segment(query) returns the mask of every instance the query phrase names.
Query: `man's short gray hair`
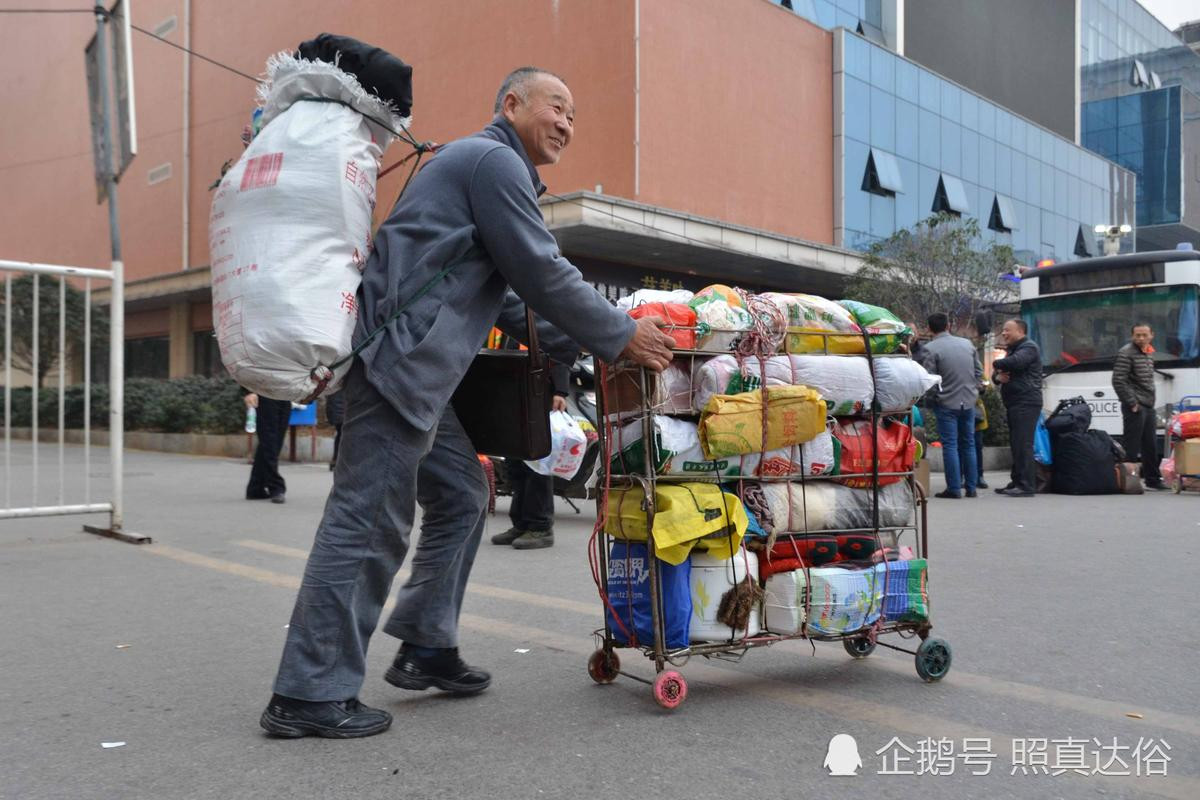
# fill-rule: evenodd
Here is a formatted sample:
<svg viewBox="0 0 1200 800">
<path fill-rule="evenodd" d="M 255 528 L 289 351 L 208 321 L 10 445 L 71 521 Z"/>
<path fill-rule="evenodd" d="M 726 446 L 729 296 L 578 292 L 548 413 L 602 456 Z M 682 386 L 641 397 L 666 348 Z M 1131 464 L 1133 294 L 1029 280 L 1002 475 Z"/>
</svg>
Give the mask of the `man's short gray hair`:
<svg viewBox="0 0 1200 800">
<path fill-rule="evenodd" d="M 494 106 L 494 114 L 499 114 L 502 109 L 504 97 L 510 92 L 516 94 L 524 103 L 528 98 L 529 86 L 538 75 L 546 75 L 558 79 L 566 86 L 566 81 L 554 73 L 547 70 L 532 66 L 525 66 L 512 71 L 503 81 L 497 94 Z"/>
</svg>

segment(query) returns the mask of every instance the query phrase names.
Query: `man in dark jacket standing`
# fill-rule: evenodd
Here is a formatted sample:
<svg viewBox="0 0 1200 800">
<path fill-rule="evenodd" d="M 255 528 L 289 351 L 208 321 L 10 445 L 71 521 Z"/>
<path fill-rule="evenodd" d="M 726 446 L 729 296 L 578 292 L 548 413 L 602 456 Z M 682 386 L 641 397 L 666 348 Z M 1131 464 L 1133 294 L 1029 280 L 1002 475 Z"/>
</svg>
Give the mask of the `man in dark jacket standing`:
<svg viewBox="0 0 1200 800">
<path fill-rule="evenodd" d="M 996 489 L 997 493 L 1012 497 L 1033 497 L 1036 485 L 1036 470 L 1033 453 L 1034 438 L 1037 422 L 1042 406 L 1042 367 L 1040 351 L 1036 343 L 1027 338 L 1027 324 L 1019 319 L 1010 319 L 1004 323 L 1001 333 L 1007 352 L 1006 357 L 993 362 L 993 381 L 1001 385 L 1001 395 L 1007 411 L 1012 459 L 1011 481 L 1008 486 Z"/>
<path fill-rule="evenodd" d="M 1160 490 L 1165 489 L 1159 469 L 1155 437 L 1156 431 L 1155 403 L 1156 399 L 1152 340 L 1153 332 L 1150 324 L 1138 323 L 1131 328 L 1131 341 L 1118 351 L 1114 363 L 1112 385 L 1121 403 L 1123 420 L 1123 440 L 1127 460 L 1133 462 L 1142 461 L 1142 476 L 1148 488 Z"/>
<path fill-rule="evenodd" d="M 458 619 L 465 588 L 484 527 L 489 491 L 483 468 L 449 401 L 492 327 L 523 339 L 524 311 L 506 300 L 513 292 L 559 332 L 559 346 L 539 335 L 546 350 L 562 363 L 574 362 L 580 344 L 605 362 L 625 358 L 659 372 L 670 363 L 672 338 L 659 330 L 660 319 L 634 320 L 608 303 L 561 254 L 536 201 L 544 189 L 535 168 L 556 163 L 573 136 L 574 101 L 564 81 L 544 70 L 524 67 L 509 74 L 499 90 L 491 123 L 481 132 L 448 144 L 416 175 L 376 235 L 360 289 L 361 310 L 353 342 L 362 349 L 346 379 L 347 408 L 333 486 L 302 579 L 272 697 L 259 722 L 272 736 L 348 738 L 380 734 L 391 725 L 391 715 L 357 700 L 365 675 L 367 649 L 396 574 L 408 554 L 417 503 L 423 510 L 420 537 L 411 559 L 411 572 L 383 629 L 404 642 L 384 680 L 404 689 L 437 688 L 459 694 L 479 693 L 490 685 L 491 675 L 462 661 L 458 651 Z"/>
</svg>

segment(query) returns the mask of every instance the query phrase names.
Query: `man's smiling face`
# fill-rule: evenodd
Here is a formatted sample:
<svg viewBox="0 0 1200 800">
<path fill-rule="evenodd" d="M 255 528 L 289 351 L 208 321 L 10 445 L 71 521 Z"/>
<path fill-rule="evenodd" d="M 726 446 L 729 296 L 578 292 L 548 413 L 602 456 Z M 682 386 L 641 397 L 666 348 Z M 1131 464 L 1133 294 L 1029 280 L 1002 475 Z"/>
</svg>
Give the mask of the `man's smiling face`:
<svg viewBox="0 0 1200 800">
<path fill-rule="evenodd" d="M 504 100 L 503 113 L 520 138 L 528 156 L 535 166 L 551 165 L 557 163 L 563 151 L 571 141 L 573 134 L 574 103 L 570 91 L 562 81 L 552 75 L 540 74 L 530 83 L 525 100 L 511 93 Z"/>
</svg>

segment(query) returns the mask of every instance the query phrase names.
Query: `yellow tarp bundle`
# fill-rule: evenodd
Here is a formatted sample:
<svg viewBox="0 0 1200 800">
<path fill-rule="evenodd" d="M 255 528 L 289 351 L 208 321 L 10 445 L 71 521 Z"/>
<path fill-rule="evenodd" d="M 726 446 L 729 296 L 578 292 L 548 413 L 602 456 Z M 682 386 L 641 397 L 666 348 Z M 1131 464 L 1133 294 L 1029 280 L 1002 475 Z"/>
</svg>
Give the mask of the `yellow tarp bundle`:
<svg viewBox="0 0 1200 800">
<path fill-rule="evenodd" d="M 810 441 L 826 429 L 827 406 L 817 391 L 805 386 L 768 386 L 766 418 L 767 428 L 765 442 L 763 435 L 763 389 L 734 395 L 713 395 L 704 409 L 699 428 L 700 444 L 706 458 L 713 459 L 779 449 Z"/>
<path fill-rule="evenodd" d="M 694 547 L 705 549 L 718 558 L 730 558 L 737 553 L 750 521 L 738 496 L 724 492 L 715 484 L 701 483 L 659 484 L 655 490 L 654 539 L 655 556 L 670 564 L 677 565 L 685 561 Z M 615 538 L 631 541 L 646 541 L 648 532 L 643 489 L 638 486 L 627 490 L 611 490 L 608 496 L 605 532 Z"/>
</svg>

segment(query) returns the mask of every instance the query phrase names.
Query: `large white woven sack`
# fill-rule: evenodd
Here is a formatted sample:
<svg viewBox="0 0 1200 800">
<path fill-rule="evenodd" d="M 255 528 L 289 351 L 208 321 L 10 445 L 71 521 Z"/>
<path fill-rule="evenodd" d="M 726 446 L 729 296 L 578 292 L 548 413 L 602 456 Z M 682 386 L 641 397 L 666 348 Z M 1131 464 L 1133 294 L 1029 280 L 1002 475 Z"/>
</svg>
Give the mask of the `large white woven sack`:
<svg viewBox="0 0 1200 800">
<path fill-rule="evenodd" d="M 382 101 L 364 91 L 355 78 L 328 63 L 303 60 L 282 52 L 268 62 L 268 82 L 259 88 L 264 127 L 223 178 L 214 197 L 210 219 L 210 240 L 214 324 L 223 363 L 235 380 L 256 393 L 279 400 L 306 401 L 337 387 L 350 367 L 349 362 L 331 372 L 328 367 L 348 355 L 358 312 L 356 294 L 371 245 L 371 226 L 380 158 L 393 137 L 384 126 L 397 130 L 406 123 Z"/>
</svg>

